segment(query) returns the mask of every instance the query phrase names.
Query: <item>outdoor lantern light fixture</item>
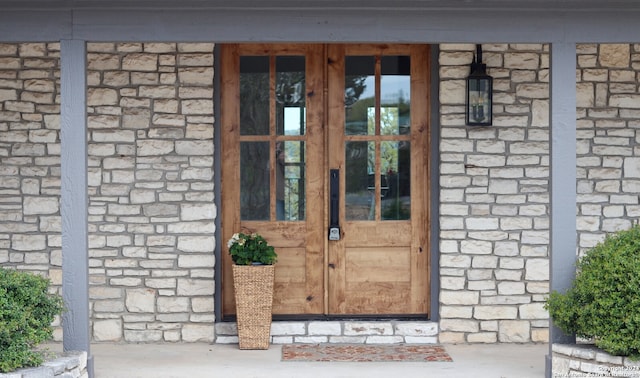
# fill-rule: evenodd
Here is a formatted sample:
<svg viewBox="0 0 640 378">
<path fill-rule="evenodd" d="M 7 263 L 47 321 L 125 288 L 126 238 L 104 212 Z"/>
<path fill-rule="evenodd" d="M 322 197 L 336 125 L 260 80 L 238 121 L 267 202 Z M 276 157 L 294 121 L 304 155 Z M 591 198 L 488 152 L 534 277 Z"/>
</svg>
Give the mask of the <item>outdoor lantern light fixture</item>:
<svg viewBox="0 0 640 378">
<path fill-rule="evenodd" d="M 482 64 L 482 49 L 480 44 L 476 44 L 476 54 L 471 65 L 470 74 L 467 78 L 466 83 L 466 125 L 476 126 L 487 126 L 492 125 L 492 86 L 493 78 L 486 73 L 486 64 Z"/>
</svg>

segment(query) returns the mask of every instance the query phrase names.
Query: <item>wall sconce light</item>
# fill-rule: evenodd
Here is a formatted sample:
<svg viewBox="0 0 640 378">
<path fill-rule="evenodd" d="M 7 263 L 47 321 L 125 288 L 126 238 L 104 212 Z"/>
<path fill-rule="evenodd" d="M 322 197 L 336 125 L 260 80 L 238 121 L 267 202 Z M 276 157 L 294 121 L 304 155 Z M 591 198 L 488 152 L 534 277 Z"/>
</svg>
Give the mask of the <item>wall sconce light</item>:
<svg viewBox="0 0 640 378">
<path fill-rule="evenodd" d="M 470 74 L 466 80 L 466 125 L 475 126 L 487 126 L 492 125 L 492 86 L 493 78 L 486 73 L 486 64 L 482 64 L 482 49 L 480 44 L 476 44 L 476 54 L 471 65 Z"/>
</svg>

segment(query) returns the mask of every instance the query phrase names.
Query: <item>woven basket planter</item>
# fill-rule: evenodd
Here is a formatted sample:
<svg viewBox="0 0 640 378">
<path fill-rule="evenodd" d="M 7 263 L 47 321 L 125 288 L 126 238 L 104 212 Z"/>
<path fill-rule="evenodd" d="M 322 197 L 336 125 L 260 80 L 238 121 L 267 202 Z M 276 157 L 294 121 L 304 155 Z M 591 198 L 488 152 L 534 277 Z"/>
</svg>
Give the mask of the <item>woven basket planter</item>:
<svg viewBox="0 0 640 378">
<path fill-rule="evenodd" d="M 275 265 L 237 265 L 233 264 L 233 274 L 236 308 L 237 324 L 240 349 L 268 349 L 270 344 L 270 335 L 272 316 L 273 292 L 275 269 Z"/>
</svg>

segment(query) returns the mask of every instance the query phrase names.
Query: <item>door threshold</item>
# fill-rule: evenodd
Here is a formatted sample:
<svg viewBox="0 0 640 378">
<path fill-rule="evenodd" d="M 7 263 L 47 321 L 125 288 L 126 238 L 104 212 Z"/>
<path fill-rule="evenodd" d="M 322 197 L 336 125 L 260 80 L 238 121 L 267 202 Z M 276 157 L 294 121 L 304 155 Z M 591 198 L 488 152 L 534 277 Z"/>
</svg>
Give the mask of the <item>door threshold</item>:
<svg viewBox="0 0 640 378">
<path fill-rule="evenodd" d="M 378 315 L 273 315 L 272 318 L 273 322 L 288 321 L 300 322 L 319 321 L 431 321 L 428 314 L 421 314 L 409 315 L 405 314 L 391 315 L 382 315 L 376 314 Z M 236 315 L 227 315 L 219 322 L 236 322 Z"/>
</svg>

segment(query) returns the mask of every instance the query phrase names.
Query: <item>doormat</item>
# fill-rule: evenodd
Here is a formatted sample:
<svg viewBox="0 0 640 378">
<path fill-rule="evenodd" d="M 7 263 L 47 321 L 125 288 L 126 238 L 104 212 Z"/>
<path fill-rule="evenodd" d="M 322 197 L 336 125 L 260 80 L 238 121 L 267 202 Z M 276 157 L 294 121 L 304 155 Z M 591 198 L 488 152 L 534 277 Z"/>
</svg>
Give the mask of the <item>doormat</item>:
<svg viewBox="0 0 640 378">
<path fill-rule="evenodd" d="M 452 362 L 452 359 L 443 347 L 438 345 L 361 345 L 329 344 L 293 344 L 282 346 L 282 361 L 332 362 L 388 362 L 392 361 L 407 362 Z"/>
</svg>

